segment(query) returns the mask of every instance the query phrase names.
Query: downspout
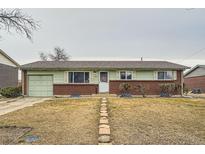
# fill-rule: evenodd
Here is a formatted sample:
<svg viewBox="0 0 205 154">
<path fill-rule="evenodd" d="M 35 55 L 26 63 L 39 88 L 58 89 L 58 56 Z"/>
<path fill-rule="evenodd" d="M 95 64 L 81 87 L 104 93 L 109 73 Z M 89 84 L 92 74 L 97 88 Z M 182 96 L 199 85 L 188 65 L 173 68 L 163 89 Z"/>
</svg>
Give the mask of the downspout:
<svg viewBox="0 0 205 154">
<path fill-rule="evenodd" d="M 22 91 L 22 95 L 25 95 L 24 90 L 24 72 L 25 71 L 21 70 L 21 79 Z"/>
<path fill-rule="evenodd" d="M 183 69 L 181 72 L 181 96 L 183 96 L 184 87 L 182 86 L 184 86 L 183 82 L 184 84 L 184 80 Z"/>
</svg>

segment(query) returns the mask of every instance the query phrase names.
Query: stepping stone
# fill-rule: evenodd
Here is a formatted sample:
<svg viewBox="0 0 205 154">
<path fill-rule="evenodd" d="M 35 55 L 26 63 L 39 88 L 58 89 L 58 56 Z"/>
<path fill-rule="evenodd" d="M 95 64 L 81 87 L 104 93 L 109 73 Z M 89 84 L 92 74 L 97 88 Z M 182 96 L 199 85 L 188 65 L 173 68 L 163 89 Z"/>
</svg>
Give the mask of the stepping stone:
<svg viewBox="0 0 205 154">
<path fill-rule="evenodd" d="M 107 100 L 102 100 L 102 103 L 107 103 Z"/>
<path fill-rule="evenodd" d="M 108 113 L 106 112 L 107 113 L 103 112 L 105 113 L 100 113 L 100 116 L 103 117 L 108 117 Z"/>
<path fill-rule="evenodd" d="M 107 104 L 103 103 L 102 102 L 101 106 L 107 106 Z"/>
<path fill-rule="evenodd" d="M 102 105 L 101 103 L 101 109 L 103 107 L 107 107 L 107 105 L 105 104 Z"/>
<path fill-rule="evenodd" d="M 110 128 L 110 126 L 106 124 L 101 124 L 100 123 L 99 128 Z"/>
<path fill-rule="evenodd" d="M 98 145 L 112 145 L 112 143 L 98 143 Z"/>
<path fill-rule="evenodd" d="M 107 107 L 101 107 L 100 110 L 103 111 L 107 111 Z"/>
<path fill-rule="evenodd" d="M 106 135 L 103 135 L 99 137 L 98 140 L 100 143 L 106 143 L 110 142 L 110 136 Z"/>
<path fill-rule="evenodd" d="M 110 135 L 110 128 L 99 128 L 99 135 Z"/>
<path fill-rule="evenodd" d="M 107 113 L 107 109 L 106 111 L 100 111 L 100 113 Z"/>
<path fill-rule="evenodd" d="M 108 124 L 108 118 L 104 117 L 101 117 L 100 120 L 100 124 Z"/>
</svg>

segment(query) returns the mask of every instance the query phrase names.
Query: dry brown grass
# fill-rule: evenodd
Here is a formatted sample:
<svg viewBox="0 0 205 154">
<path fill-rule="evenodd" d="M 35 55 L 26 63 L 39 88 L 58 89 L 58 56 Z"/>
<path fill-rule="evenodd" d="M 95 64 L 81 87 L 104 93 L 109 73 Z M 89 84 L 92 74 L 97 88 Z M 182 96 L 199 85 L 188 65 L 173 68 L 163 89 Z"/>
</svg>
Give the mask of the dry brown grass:
<svg viewBox="0 0 205 154">
<path fill-rule="evenodd" d="M 97 144 L 98 132 L 98 104 L 99 100 L 94 98 L 81 98 L 79 99 L 57 99 L 53 101 L 49 101 L 19 110 L 2 116 L 0 116 L 0 126 L 11 125 L 30 127 L 34 129 L 26 135 L 36 135 L 40 137 L 39 141 L 32 143 L 35 144 Z M 22 144 L 27 144 L 24 142 L 19 142 Z M 19 140 L 19 141 L 23 140 L 23 137 Z"/>
<path fill-rule="evenodd" d="M 167 98 L 133 98 L 129 99 L 119 98 L 110 98 L 109 100 L 111 129 L 111 133 L 113 140 L 113 144 L 205 144 L 205 99 Z"/>
</svg>

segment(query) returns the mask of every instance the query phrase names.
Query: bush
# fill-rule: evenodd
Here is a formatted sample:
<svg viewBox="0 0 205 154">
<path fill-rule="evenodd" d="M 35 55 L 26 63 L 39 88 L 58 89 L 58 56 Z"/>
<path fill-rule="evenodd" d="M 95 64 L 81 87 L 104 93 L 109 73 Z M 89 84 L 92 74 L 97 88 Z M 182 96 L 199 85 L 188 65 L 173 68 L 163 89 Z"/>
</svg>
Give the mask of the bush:
<svg viewBox="0 0 205 154">
<path fill-rule="evenodd" d="M 20 96 L 22 94 L 22 90 L 21 87 L 8 87 L 0 89 L 0 94 L 5 97 L 10 98 L 12 98 Z"/>
<path fill-rule="evenodd" d="M 143 98 L 147 97 L 145 95 L 145 86 L 143 84 L 139 84 L 138 86 L 137 84 L 137 88 L 139 92 L 142 96 Z"/>
<path fill-rule="evenodd" d="M 199 88 L 194 88 L 192 91 L 193 94 L 201 94 L 202 92 L 203 91 Z"/>
<path fill-rule="evenodd" d="M 119 87 L 119 88 L 121 92 L 121 97 L 131 97 L 131 95 L 130 91 L 132 88 L 130 84 L 128 83 L 121 83 Z"/>
<path fill-rule="evenodd" d="M 178 93 L 179 93 L 181 89 L 181 85 L 173 83 L 168 83 L 164 84 L 160 84 L 161 91 L 160 94 L 161 97 L 171 97 L 173 94 Z"/>
<path fill-rule="evenodd" d="M 189 91 L 189 87 L 188 89 L 184 83 L 183 84 L 183 92 L 186 96 L 188 94 L 190 90 Z"/>
</svg>

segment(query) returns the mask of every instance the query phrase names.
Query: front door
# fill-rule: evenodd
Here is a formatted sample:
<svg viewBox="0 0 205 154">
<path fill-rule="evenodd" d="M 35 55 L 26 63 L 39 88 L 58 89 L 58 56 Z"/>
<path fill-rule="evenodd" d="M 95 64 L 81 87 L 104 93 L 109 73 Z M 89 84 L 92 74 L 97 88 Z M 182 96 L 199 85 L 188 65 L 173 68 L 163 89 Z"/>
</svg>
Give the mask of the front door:
<svg viewBox="0 0 205 154">
<path fill-rule="evenodd" d="M 99 81 L 100 79 L 99 86 L 99 91 L 100 93 L 104 93 L 109 92 L 109 83 L 108 79 L 109 81 L 108 76 L 108 72 L 100 72 L 100 74 Z"/>
</svg>

